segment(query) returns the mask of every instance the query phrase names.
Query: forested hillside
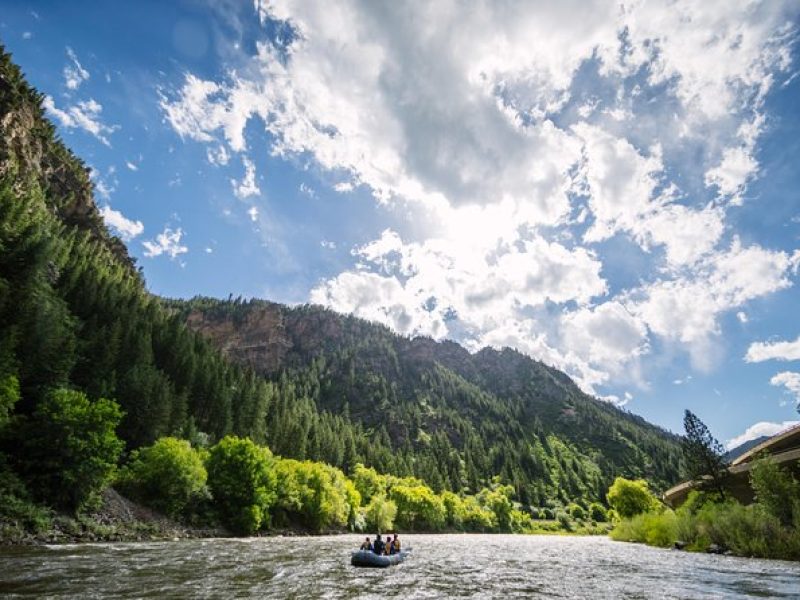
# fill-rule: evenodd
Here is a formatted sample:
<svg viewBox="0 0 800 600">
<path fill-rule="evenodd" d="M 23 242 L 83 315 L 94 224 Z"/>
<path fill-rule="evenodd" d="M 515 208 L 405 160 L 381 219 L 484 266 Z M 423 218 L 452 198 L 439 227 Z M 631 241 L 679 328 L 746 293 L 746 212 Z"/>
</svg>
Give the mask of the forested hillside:
<svg viewBox="0 0 800 600">
<path fill-rule="evenodd" d="M 280 390 L 299 395 L 324 412 L 347 415 L 369 432 L 379 447 L 392 447 L 392 452 L 375 451 L 369 457 L 369 463 L 386 472 L 417 475 L 438 489 L 475 491 L 496 475 L 514 486 L 517 497 L 525 504 L 544 505 L 553 500 L 564 501 L 573 498 L 601 498 L 615 476 L 644 477 L 660 487 L 676 480 L 679 454 L 673 437 L 635 416 L 583 394 L 565 374 L 514 351 L 486 349 L 472 355 L 456 343 L 398 336 L 382 326 L 313 306 L 292 308 L 268 302 L 197 298 L 190 301 L 168 301 L 195 330 L 202 332 L 232 359 L 275 381 Z M 295 454 L 348 467 L 339 447 L 325 445 L 330 435 L 300 414 L 283 423 L 268 419 L 270 445 L 280 454 Z"/>
<path fill-rule="evenodd" d="M 565 375 L 512 351 L 485 350 L 472 356 L 456 344 L 404 339 L 379 326 L 314 307 L 287 308 L 267 303 L 197 299 L 189 302 L 163 300 L 148 293 L 141 274 L 122 242 L 107 231 L 95 205 L 87 166 L 64 146 L 42 110 L 42 95 L 30 87 L 8 54 L 0 47 L 0 431 L 0 482 L 14 481 L 14 491 L 53 504 L 59 480 L 40 476 L 64 454 L 42 423 L 57 421 L 75 428 L 112 400 L 122 409 L 117 434 L 124 443 L 123 462 L 130 451 L 172 434 L 199 446 L 212 444 L 229 434 L 247 437 L 285 457 L 323 461 L 351 473 L 358 462 L 388 474 L 418 476 L 438 491 L 475 492 L 495 479 L 512 485 L 518 501 L 536 506 L 561 505 L 570 500 L 601 499 L 613 476 L 647 477 L 659 488 L 677 479 L 679 450 L 675 438 L 641 420 L 582 394 Z M 250 330 L 257 344 L 238 343 L 253 318 L 275 319 L 274 327 Z M 66 389 L 84 393 L 90 403 L 66 414 L 70 396 L 52 392 Z"/>
</svg>

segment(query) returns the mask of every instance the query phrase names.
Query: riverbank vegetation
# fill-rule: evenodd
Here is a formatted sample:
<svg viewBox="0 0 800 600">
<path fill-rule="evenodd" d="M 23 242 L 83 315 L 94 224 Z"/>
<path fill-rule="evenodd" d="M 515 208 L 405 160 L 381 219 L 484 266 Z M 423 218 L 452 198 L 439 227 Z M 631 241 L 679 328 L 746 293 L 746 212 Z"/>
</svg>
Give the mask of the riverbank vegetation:
<svg viewBox="0 0 800 600">
<path fill-rule="evenodd" d="M 752 474 L 753 485 L 757 495 L 754 504 L 744 505 L 732 499 L 720 502 L 713 492 L 692 491 L 684 504 L 675 511 L 666 507 L 653 508 L 617 522 L 610 536 L 615 540 L 638 542 L 661 547 L 676 547 L 692 551 L 705 552 L 709 550 L 726 551 L 740 556 L 794 560 L 800 560 L 800 490 L 797 482 L 789 472 L 769 462 L 768 457 L 754 467 Z"/>
<path fill-rule="evenodd" d="M 645 543 L 649 545 L 698 551 L 728 552 L 739 556 L 794 560 L 800 560 L 800 484 L 790 470 L 775 463 L 767 455 L 757 459 L 750 472 L 750 484 L 755 496 L 754 503 L 743 505 L 726 492 L 727 471 L 721 459 L 722 448 L 696 416 L 686 410 L 686 439 L 684 446 L 689 473 L 694 475 L 697 489 L 690 492 L 686 501 L 676 511 L 662 504 L 643 481 L 631 481 L 619 478 L 609 490 L 608 500 L 614 511 L 614 527 L 610 535 L 615 540 Z"/>
</svg>

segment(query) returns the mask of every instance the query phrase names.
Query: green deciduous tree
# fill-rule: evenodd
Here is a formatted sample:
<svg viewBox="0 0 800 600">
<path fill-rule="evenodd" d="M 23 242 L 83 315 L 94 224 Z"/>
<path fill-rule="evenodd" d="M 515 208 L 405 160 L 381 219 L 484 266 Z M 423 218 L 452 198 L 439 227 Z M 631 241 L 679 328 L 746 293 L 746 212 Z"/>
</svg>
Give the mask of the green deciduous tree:
<svg viewBox="0 0 800 600">
<path fill-rule="evenodd" d="M 207 473 L 200 453 L 191 446 L 189 442 L 171 437 L 158 439 L 152 446 L 133 451 L 129 464 L 121 470 L 117 483 L 123 492 L 170 516 L 179 516 L 193 499 L 201 497 L 206 488 Z"/>
<path fill-rule="evenodd" d="M 443 527 L 446 519 L 446 510 L 441 498 L 434 493 L 431 489 L 423 485 L 416 485 L 412 486 L 400 484 L 392 487 L 389 494 L 390 499 L 397 505 L 397 523 L 399 527 L 408 529 L 437 530 Z"/>
<path fill-rule="evenodd" d="M 598 503 L 591 503 L 589 506 L 589 515 L 592 520 L 599 522 L 605 522 L 608 518 L 607 512 L 604 506 Z"/>
<path fill-rule="evenodd" d="M 49 393 L 20 430 L 20 442 L 24 449 L 22 453 L 22 470 L 33 491 L 39 498 L 65 508 L 74 510 L 91 504 L 113 475 L 123 444 L 114 433 L 123 415 L 115 402 L 104 399 L 91 401 L 81 392 L 60 388 Z"/>
<path fill-rule="evenodd" d="M 622 477 L 617 477 L 608 492 L 607 497 L 609 504 L 621 518 L 630 518 L 636 515 L 656 510 L 660 507 L 660 503 L 650 490 L 646 480 L 629 480 Z"/>
<path fill-rule="evenodd" d="M 388 499 L 382 494 L 376 494 L 370 500 L 364 510 L 364 518 L 367 529 L 371 531 L 380 532 L 386 532 L 392 530 L 394 526 L 394 522 L 398 509 L 396 503 Z"/>
<path fill-rule="evenodd" d="M 783 526 L 791 526 L 800 527 L 800 484 L 788 470 L 782 468 L 769 457 L 763 457 L 758 460 L 751 471 L 750 476 L 751 484 L 755 494 L 757 503 L 763 507 L 765 511 L 779 520 Z"/>
<path fill-rule="evenodd" d="M 208 484 L 212 494 L 215 507 L 224 523 L 237 533 L 252 534 L 268 522 L 270 509 L 276 498 L 276 478 L 274 460 L 268 448 L 258 446 L 250 440 L 231 436 L 227 436 L 210 449 L 206 467 L 208 474 Z"/>
<path fill-rule="evenodd" d="M 283 514 L 285 519 L 298 521 L 305 526 L 317 531 L 332 527 L 343 527 L 353 522 L 360 502 L 360 495 L 353 485 L 340 470 L 323 463 L 283 459 L 278 461 L 276 468 L 278 493 L 275 510 Z"/>
</svg>

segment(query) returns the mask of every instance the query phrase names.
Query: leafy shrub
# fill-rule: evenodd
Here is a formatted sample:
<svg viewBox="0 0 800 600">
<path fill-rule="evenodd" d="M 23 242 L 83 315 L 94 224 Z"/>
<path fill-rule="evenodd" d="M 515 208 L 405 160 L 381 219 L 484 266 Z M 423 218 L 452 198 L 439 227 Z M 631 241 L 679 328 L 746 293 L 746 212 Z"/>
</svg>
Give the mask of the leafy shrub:
<svg viewBox="0 0 800 600">
<path fill-rule="evenodd" d="M 441 495 L 442 502 L 445 508 L 446 517 L 445 522 L 448 527 L 456 529 L 461 529 L 463 525 L 464 515 L 464 501 L 456 494 L 449 491 L 444 491 Z"/>
<path fill-rule="evenodd" d="M 608 491 L 607 498 L 609 504 L 621 518 L 630 518 L 643 513 L 658 510 L 662 505 L 649 489 L 647 482 L 643 480 L 629 480 L 618 476 Z"/>
<path fill-rule="evenodd" d="M 344 526 L 355 522 L 355 515 L 360 504 L 360 494 L 340 470 L 322 463 L 284 459 L 278 461 L 276 469 L 278 495 L 275 507 L 278 512 L 282 512 L 288 518 L 298 520 L 304 525 L 316 531 L 320 531 L 329 527 Z"/>
<path fill-rule="evenodd" d="M 191 501 L 202 496 L 206 488 L 207 473 L 199 452 L 194 449 L 188 441 L 169 437 L 158 439 L 152 446 L 133 451 L 129 465 L 122 469 L 118 478 L 118 485 L 123 492 L 144 503 L 173 517 L 180 515 Z"/>
<path fill-rule="evenodd" d="M 93 506 L 99 498 L 99 493 L 112 478 L 123 445 L 114 432 L 123 417 L 119 407 L 114 401 L 99 399 L 92 402 L 82 392 L 65 389 L 58 389 L 49 393 L 39 404 L 31 417 L 21 428 L 20 442 L 25 451 L 21 453 L 23 473 L 36 497 L 71 510 Z"/>
<path fill-rule="evenodd" d="M 800 485 L 789 471 L 782 468 L 769 458 L 765 457 L 758 460 L 751 471 L 751 484 L 756 496 L 756 500 L 767 513 L 778 519 L 783 526 L 791 526 L 796 520 L 800 525 Z"/>
<path fill-rule="evenodd" d="M 572 504 L 567 507 L 567 513 L 575 520 L 584 520 L 586 516 L 586 512 L 580 505 L 576 504 Z"/>
<path fill-rule="evenodd" d="M 225 524 L 237 533 L 252 534 L 269 521 L 269 510 L 276 498 L 276 477 L 272 455 L 268 448 L 258 446 L 250 440 L 228 435 L 210 449 L 207 463 L 208 483 L 213 497 L 214 505 Z"/>
<path fill-rule="evenodd" d="M 441 498 L 434 493 L 429 487 L 422 485 L 410 486 L 401 484 L 391 487 L 389 498 L 397 505 L 397 526 L 406 529 L 418 529 L 437 530 L 443 528 L 447 515 L 445 506 Z"/>
<path fill-rule="evenodd" d="M 612 538 L 621 541 L 631 541 L 666 547 L 679 540 L 688 544 L 687 549 L 704 552 L 712 543 L 727 549 L 738 555 L 766 558 L 800 559 L 800 531 L 794 527 L 783 527 L 778 519 L 757 504 L 744 506 L 734 501 L 721 502 L 707 502 L 695 510 L 684 506 L 674 512 L 668 510 L 661 513 L 645 513 L 617 522 L 611 533 Z"/>
<path fill-rule="evenodd" d="M 0 455 L 0 523 L 10 530 L 15 529 L 20 532 L 25 531 L 37 533 L 45 531 L 52 526 L 52 511 L 33 502 L 23 482 L 6 465 L 2 455 Z M 6 539 L 5 535 L 1 538 Z"/>
<path fill-rule="evenodd" d="M 589 505 L 589 516 L 593 521 L 600 522 L 606 522 L 608 518 L 607 512 L 604 506 L 596 502 Z"/>
<path fill-rule="evenodd" d="M 677 522 L 677 516 L 671 511 L 666 511 L 662 514 L 652 513 L 642 513 L 618 523 L 611 533 L 611 538 L 620 541 L 628 541 L 644 543 L 655 546 L 666 547 L 672 546 L 676 540 Z"/>
<path fill-rule="evenodd" d="M 494 530 L 497 526 L 497 518 L 493 511 L 479 503 L 475 496 L 469 496 L 463 499 L 463 523 L 466 530 L 474 532 L 485 532 Z"/>
</svg>

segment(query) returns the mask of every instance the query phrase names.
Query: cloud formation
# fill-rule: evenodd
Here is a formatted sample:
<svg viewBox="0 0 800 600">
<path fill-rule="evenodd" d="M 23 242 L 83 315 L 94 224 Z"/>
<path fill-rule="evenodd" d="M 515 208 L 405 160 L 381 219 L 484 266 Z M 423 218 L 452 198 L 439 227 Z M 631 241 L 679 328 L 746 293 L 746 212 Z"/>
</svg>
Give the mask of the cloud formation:
<svg viewBox="0 0 800 600">
<path fill-rule="evenodd" d="M 747 362 L 761 362 L 769 360 L 789 361 L 800 360 L 800 336 L 797 340 L 791 341 L 757 342 L 750 345 L 744 359 Z"/>
<path fill-rule="evenodd" d="M 63 73 L 66 87 L 70 90 L 77 90 L 83 82 L 89 79 L 90 75 L 88 71 L 82 67 L 74 51 L 68 46 L 66 50 L 70 62 L 64 68 Z"/>
<path fill-rule="evenodd" d="M 188 248 L 180 243 L 184 233 L 180 227 L 176 230 L 166 227 L 162 233 L 158 234 L 154 240 L 143 241 L 142 245 L 145 249 L 144 256 L 150 258 L 156 257 L 165 254 L 174 260 L 180 255 L 188 252 Z"/>
<path fill-rule="evenodd" d="M 245 156 L 241 159 L 245 168 L 245 173 L 241 181 L 237 181 L 231 178 L 231 183 L 234 193 L 238 198 L 243 199 L 260 194 L 261 190 L 256 183 L 256 168 L 254 162 Z"/>
<path fill-rule="evenodd" d="M 119 236 L 123 240 L 127 242 L 137 237 L 142 234 L 144 230 L 144 226 L 141 221 L 128 219 L 119 211 L 112 209 L 110 205 L 100 207 L 99 211 L 107 226 L 111 227 Z"/>
<path fill-rule="evenodd" d="M 799 425 L 800 421 L 785 421 L 780 423 L 770 422 L 759 422 L 752 425 L 742 434 L 727 441 L 725 445 L 726 449 L 731 450 L 749 441 L 764 436 L 770 437 L 782 432 L 790 428 Z"/>
<path fill-rule="evenodd" d="M 44 96 L 43 106 L 52 117 L 59 121 L 61 125 L 67 129 L 80 129 L 90 134 L 107 146 L 111 145 L 107 136 L 114 132 L 118 127 L 104 124 L 100 119 L 102 111 L 102 105 L 92 99 L 80 101 L 73 105 L 69 106 L 64 110 L 57 108 L 51 96 Z"/>
<path fill-rule="evenodd" d="M 335 174 L 334 190 L 345 193 L 363 185 L 386 209 L 408 217 L 404 229 L 390 228 L 352 249 L 353 266 L 322 281 L 310 293 L 310 300 L 385 323 L 404 334 L 454 338 L 474 349 L 484 345 L 509 345 L 570 372 L 588 392 L 612 382 L 645 385 L 640 365 L 658 339 L 687 351 L 697 369 L 713 368 L 723 314 L 742 311 L 748 302 L 791 286 L 797 254 L 740 241 L 727 218 L 730 207 L 743 204 L 746 186 L 760 174 L 756 150 L 765 123 L 765 101 L 778 73 L 789 72 L 797 6 L 787 1 L 732 6 L 728 1 L 653 3 L 564 2 L 559 4 L 475 2 L 468 6 L 425 2 L 383 3 L 349 0 L 330 7 L 308 0 L 255 1 L 253 18 L 287 26 L 293 35 L 262 43 L 222 80 L 210 81 L 189 73 L 177 90 L 162 90 L 161 106 L 166 120 L 180 137 L 208 145 L 210 163 L 224 153 L 242 153 L 246 176 L 233 189 L 240 198 L 259 193 L 244 131 L 254 119 L 264 124 L 272 155 L 312 160 L 321 171 Z M 622 285 L 614 285 L 605 273 L 615 260 L 604 253 L 613 240 L 649 265 Z"/>
</svg>

